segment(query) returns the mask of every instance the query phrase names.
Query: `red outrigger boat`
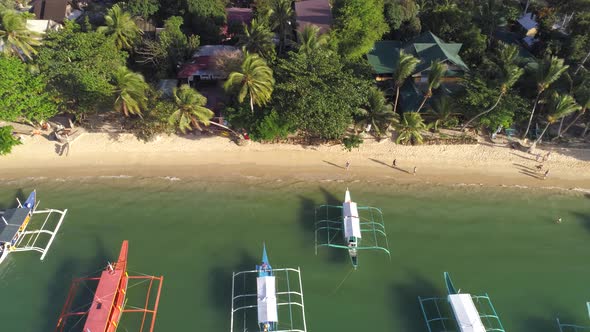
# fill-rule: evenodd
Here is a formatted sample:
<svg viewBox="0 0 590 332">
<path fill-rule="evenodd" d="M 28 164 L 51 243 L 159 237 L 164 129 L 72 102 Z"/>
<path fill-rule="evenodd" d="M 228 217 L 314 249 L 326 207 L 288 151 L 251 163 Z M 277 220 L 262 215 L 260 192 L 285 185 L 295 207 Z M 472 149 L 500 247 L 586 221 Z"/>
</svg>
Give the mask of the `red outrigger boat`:
<svg viewBox="0 0 590 332">
<path fill-rule="evenodd" d="M 147 316 L 151 314 L 151 322 L 149 332 L 153 331 L 163 279 L 163 277 L 147 276 L 128 276 L 127 269 L 128 240 L 124 240 L 122 245 L 118 261 L 114 264 L 108 264 L 99 277 L 83 278 L 75 279 L 71 287 L 65 304 L 57 324 L 55 332 L 63 332 L 66 328 L 71 317 L 79 317 L 76 324 L 80 322 L 80 317 L 86 316 L 82 332 L 116 332 L 122 313 L 143 313 L 143 318 L 139 332 L 143 332 Z M 144 308 L 124 309 L 129 280 L 142 279 L 149 282 Z M 71 311 L 71 307 L 76 299 L 76 295 L 79 284 L 88 281 L 99 281 L 90 307 L 83 311 Z M 155 300 L 152 309 L 148 309 L 153 282 L 157 282 L 157 288 Z M 66 330 L 70 331 L 71 327 Z"/>
</svg>

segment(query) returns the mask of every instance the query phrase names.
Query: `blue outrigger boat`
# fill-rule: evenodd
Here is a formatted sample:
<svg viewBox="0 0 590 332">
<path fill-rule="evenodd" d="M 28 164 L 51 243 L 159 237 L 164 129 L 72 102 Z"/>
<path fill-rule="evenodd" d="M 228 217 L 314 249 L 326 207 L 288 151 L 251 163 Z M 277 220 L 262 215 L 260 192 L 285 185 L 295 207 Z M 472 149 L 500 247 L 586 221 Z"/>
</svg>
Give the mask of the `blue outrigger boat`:
<svg viewBox="0 0 590 332">
<path fill-rule="evenodd" d="M 32 191 L 25 202 L 16 208 L 6 210 L 0 217 L 0 263 L 4 260 L 9 253 L 15 249 L 18 241 L 25 231 L 34 212 L 36 200 L 36 191 Z"/>
<path fill-rule="evenodd" d="M 267 332 L 277 330 L 278 316 L 277 310 L 276 287 L 276 282 L 271 265 L 270 265 L 265 245 L 263 243 L 262 264 L 255 267 L 258 273 L 257 282 L 257 293 L 258 315 L 258 323 L 261 331 Z"/>
</svg>

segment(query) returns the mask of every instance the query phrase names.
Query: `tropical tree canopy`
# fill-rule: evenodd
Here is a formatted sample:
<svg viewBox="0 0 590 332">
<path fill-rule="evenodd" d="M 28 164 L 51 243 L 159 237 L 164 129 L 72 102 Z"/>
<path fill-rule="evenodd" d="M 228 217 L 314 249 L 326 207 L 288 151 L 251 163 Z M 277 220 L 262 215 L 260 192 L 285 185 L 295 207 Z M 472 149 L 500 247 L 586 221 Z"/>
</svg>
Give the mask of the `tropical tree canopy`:
<svg viewBox="0 0 590 332">
<path fill-rule="evenodd" d="M 3 126 L 5 127 L 0 127 L 0 156 L 3 155 L 9 154 L 12 150 L 12 148 L 16 145 L 22 144 L 22 142 L 13 136 L 12 131 L 14 129 L 10 126 Z"/>
<path fill-rule="evenodd" d="M 256 54 L 250 53 L 244 50 L 244 58 L 240 70 L 241 71 L 231 72 L 224 86 L 226 90 L 239 89 L 238 96 L 238 102 L 243 102 L 248 95 L 250 102 L 251 111 L 254 112 L 254 104 L 261 106 L 269 102 L 273 91 L 275 81 L 273 77 L 273 70 L 267 65 L 266 61 Z"/>
<path fill-rule="evenodd" d="M 410 54 L 405 53 L 402 49 L 400 51 L 398 59 L 393 76 L 394 86 L 396 90 L 396 95 L 394 103 L 394 112 L 396 112 L 399 99 L 400 88 L 404 83 L 409 76 L 413 73 L 416 67 L 420 60 Z"/>
<path fill-rule="evenodd" d="M 238 43 L 239 46 L 243 46 L 248 52 L 260 54 L 264 58 L 271 61 L 275 55 L 274 43 L 271 41 L 274 35 L 267 25 L 257 19 L 252 19 L 250 26 L 244 25 L 244 33 L 239 36 Z"/>
<path fill-rule="evenodd" d="M 115 88 L 115 110 L 122 113 L 127 117 L 132 114 L 142 116 L 142 109 L 145 109 L 148 100 L 147 93 L 149 86 L 145 81 L 143 76 L 141 74 L 132 72 L 127 67 L 121 66 L 113 75 L 113 84 Z"/>
<path fill-rule="evenodd" d="M 333 10 L 335 19 L 332 33 L 338 43 L 339 53 L 345 57 L 351 59 L 358 59 L 365 55 L 374 45 L 389 29 L 388 25 L 385 21 L 383 11 L 383 0 L 335 0 Z"/>
<path fill-rule="evenodd" d="M 556 93 L 552 96 L 551 105 L 551 110 L 546 119 L 547 123 L 544 129 L 537 139 L 531 147 L 531 150 L 541 141 L 550 125 L 558 121 L 562 118 L 577 111 L 581 108 L 576 102 L 572 95 L 561 95 Z"/>
<path fill-rule="evenodd" d="M 446 70 L 446 66 L 443 62 L 439 61 L 433 61 L 431 64 L 428 75 L 428 82 L 427 89 L 422 102 L 417 111 L 418 113 L 422 109 L 428 99 L 432 97 L 433 93 L 433 90 L 439 88 L 443 77 Z"/>
<path fill-rule="evenodd" d="M 272 0 L 270 3 L 270 15 L 269 19 L 272 29 L 279 34 L 279 53 L 282 54 L 286 45 L 292 36 L 291 32 L 292 26 L 295 21 L 295 14 L 292 8 L 292 0 Z"/>
<path fill-rule="evenodd" d="M 0 55 L 0 120 L 33 123 L 40 123 L 57 114 L 58 110 L 57 104 L 47 91 L 46 80 L 44 76 L 31 73 L 27 65 L 17 58 Z"/>
<path fill-rule="evenodd" d="M 394 127 L 398 134 L 396 141 L 396 143 L 400 144 L 423 144 L 423 137 L 421 132 L 427 128 L 426 124 L 424 122 L 420 113 L 416 112 L 405 112 L 402 117 L 399 123 L 394 123 Z"/>
<path fill-rule="evenodd" d="M 119 49 L 132 49 L 135 42 L 139 36 L 143 34 L 132 18 L 130 13 L 125 12 L 117 3 L 106 12 L 105 19 L 106 26 L 101 26 L 96 31 L 103 32 L 108 35 L 113 35 L 115 39 L 115 43 Z"/>
<path fill-rule="evenodd" d="M 299 52 L 303 52 L 308 54 L 312 52 L 316 51 L 322 47 L 327 44 L 328 38 L 328 34 L 321 34 L 319 26 L 311 25 L 306 25 L 302 30 L 297 32 L 298 36 L 299 46 Z"/>
<path fill-rule="evenodd" d="M 370 124 L 377 138 L 380 138 L 385 129 L 389 126 L 396 115 L 392 109 L 392 105 L 388 105 L 382 91 L 375 87 L 371 87 L 368 92 L 366 105 L 360 109 L 361 118 L 357 123 L 358 126 L 365 127 Z"/>
<path fill-rule="evenodd" d="M 8 10 L 1 13 L 0 36 L 0 40 L 4 44 L 3 51 L 6 54 L 17 56 L 24 61 L 24 57 L 32 60 L 32 55 L 37 54 L 35 47 L 41 45 L 40 35 L 27 29 L 26 24 L 26 18 L 21 14 L 15 11 Z"/>
<path fill-rule="evenodd" d="M 207 99 L 197 91 L 193 89 L 188 85 L 185 84 L 178 88 L 173 89 L 173 97 L 175 105 L 175 110 L 169 118 L 169 123 L 177 127 L 182 133 L 186 133 L 187 130 L 190 130 L 194 127 L 201 130 L 200 124 L 209 125 L 210 119 L 215 115 L 211 110 L 205 107 Z"/>
</svg>

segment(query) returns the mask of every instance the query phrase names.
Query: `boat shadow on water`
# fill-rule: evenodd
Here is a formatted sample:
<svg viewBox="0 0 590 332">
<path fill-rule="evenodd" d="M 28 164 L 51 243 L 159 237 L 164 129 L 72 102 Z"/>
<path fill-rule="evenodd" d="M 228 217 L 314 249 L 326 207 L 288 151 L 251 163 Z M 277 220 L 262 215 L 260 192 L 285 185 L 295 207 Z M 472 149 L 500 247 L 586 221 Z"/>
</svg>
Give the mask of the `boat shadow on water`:
<svg viewBox="0 0 590 332">
<path fill-rule="evenodd" d="M 12 198 L 8 200 L 4 201 L 8 203 L 4 204 L 2 203 L 4 202 L 0 202 L 0 211 L 2 211 L 8 209 L 17 207 L 17 198 L 20 202 L 24 202 L 27 198 L 28 194 L 25 194 L 25 193 L 22 188 L 18 188 L 15 192 Z"/>
<path fill-rule="evenodd" d="M 342 204 L 342 200 L 323 187 L 318 187 L 323 196 L 322 200 L 318 202 L 308 197 L 303 196 L 299 196 L 300 205 L 298 217 L 298 221 L 304 233 L 302 247 L 307 252 L 313 255 L 314 249 L 315 228 L 316 216 L 316 209 L 322 204 L 339 206 Z M 318 255 L 324 257 L 329 263 L 346 265 L 344 264 L 350 264 L 350 259 L 347 253 L 341 250 L 330 248 L 318 249 Z M 342 238 L 342 233 L 340 232 L 334 235 L 338 239 Z M 326 216 L 317 215 L 317 217 L 321 218 Z M 322 213 L 322 211 L 318 211 L 318 213 Z"/>
<path fill-rule="evenodd" d="M 428 331 L 420 307 L 418 297 L 444 297 L 446 294 L 443 289 L 438 287 L 429 280 L 418 274 L 410 272 L 407 283 L 395 283 L 391 285 L 391 305 L 393 310 L 399 312 L 390 316 L 403 319 L 393 322 L 400 330 L 407 331 Z"/>
<path fill-rule="evenodd" d="M 100 238 L 95 237 L 95 245 L 87 247 L 93 249 L 96 254 L 90 259 L 83 259 L 72 256 L 62 258 L 60 263 L 56 267 L 53 277 L 48 279 L 47 289 L 45 301 L 42 308 L 44 318 L 38 331 L 54 331 L 57 324 L 59 316 L 66 301 L 70 288 L 74 279 L 98 274 L 106 265 L 108 260 L 114 260 L 115 256 L 111 255 L 105 248 L 104 242 Z M 76 295 L 72 307 L 81 311 L 87 310 L 92 302 L 94 295 L 92 291 L 96 286 L 96 284 L 88 284 L 85 286 L 81 283 L 77 289 Z M 80 322 L 76 325 L 81 329 L 83 322 Z M 73 322 L 75 323 L 80 317 L 74 317 Z"/>
<path fill-rule="evenodd" d="M 237 257 L 237 263 L 233 264 L 217 265 L 210 269 L 209 274 L 209 281 L 207 285 L 209 301 L 221 315 L 226 315 L 231 311 L 232 291 L 232 278 L 233 274 L 242 271 L 254 270 L 257 264 L 260 264 L 260 259 L 253 256 L 245 250 L 241 250 L 241 252 L 236 253 L 231 257 Z M 226 328 L 220 330 L 229 330 L 229 320 L 226 324 Z M 222 264 L 225 262 L 220 262 L 218 263 Z"/>
</svg>

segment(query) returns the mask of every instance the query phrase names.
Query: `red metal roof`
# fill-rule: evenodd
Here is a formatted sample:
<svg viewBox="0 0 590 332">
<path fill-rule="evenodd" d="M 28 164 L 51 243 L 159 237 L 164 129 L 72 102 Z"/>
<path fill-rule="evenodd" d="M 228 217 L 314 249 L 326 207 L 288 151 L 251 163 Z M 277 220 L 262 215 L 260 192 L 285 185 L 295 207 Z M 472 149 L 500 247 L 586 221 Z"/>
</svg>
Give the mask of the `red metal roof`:
<svg viewBox="0 0 590 332">
<path fill-rule="evenodd" d="M 181 68 L 177 76 L 178 78 L 185 79 L 190 77 L 194 75 L 198 70 L 202 70 L 206 69 L 210 66 L 211 56 L 202 56 L 193 59 L 190 63 L 185 63 Z"/>
<path fill-rule="evenodd" d="M 295 2 L 295 10 L 298 27 L 299 32 L 307 25 L 315 25 L 319 27 L 321 32 L 327 32 L 330 28 L 332 20 L 331 8 L 328 0 L 302 0 Z"/>
</svg>

